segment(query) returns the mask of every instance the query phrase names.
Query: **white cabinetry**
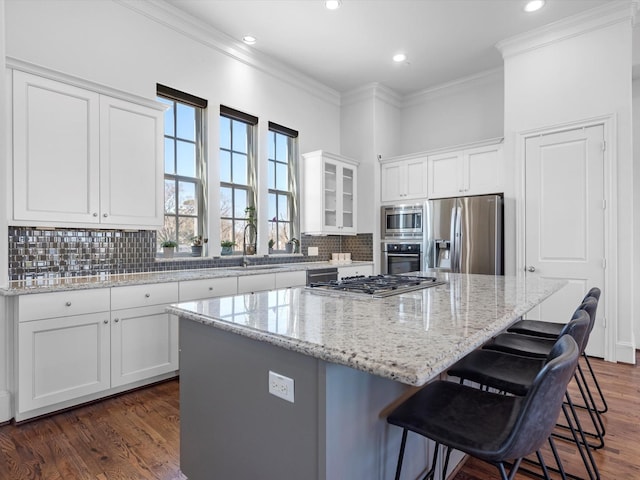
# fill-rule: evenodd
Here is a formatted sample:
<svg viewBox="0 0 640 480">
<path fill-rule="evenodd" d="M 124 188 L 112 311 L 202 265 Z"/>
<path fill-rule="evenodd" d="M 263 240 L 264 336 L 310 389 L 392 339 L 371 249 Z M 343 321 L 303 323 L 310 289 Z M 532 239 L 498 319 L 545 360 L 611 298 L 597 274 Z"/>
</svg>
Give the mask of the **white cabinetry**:
<svg viewBox="0 0 640 480">
<path fill-rule="evenodd" d="M 297 271 L 276 272 L 275 283 L 275 288 L 278 289 L 301 286 L 306 286 L 306 270 L 299 270 Z"/>
<path fill-rule="evenodd" d="M 110 386 L 109 367 L 110 350 L 109 289 L 25 295 L 18 299 L 16 414 L 17 420 L 25 412 L 107 390 Z"/>
<path fill-rule="evenodd" d="M 403 157 L 398 157 L 386 160 L 381 164 L 381 202 L 398 202 L 406 200 L 421 199 L 427 199 L 427 160 L 426 156 L 407 156 Z"/>
<path fill-rule="evenodd" d="M 78 224 L 132 227 L 161 226 L 163 221 L 162 209 L 163 203 L 163 109 L 158 103 L 142 99 L 137 104 L 59 81 L 20 71 L 13 70 L 13 221 L 17 224 L 28 224 L 56 226 Z"/>
<path fill-rule="evenodd" d="M 504 190 L 503 177 L 502 144 L 493 144 L 477 146 L 459 150 L 429 155 L 428 160 L 429 198 L 436 198 L 477 195 L 482 194 L 499 193 Z"/>
<path fill-rule="evenodd" d="M 179 284 L 179 301 L 183 302 L 223 296 L 234 295 L 238 293 L 237 285 L 237 281 L 236 277 L 223 277 L 221 278 L 216 278 L 197 280 L 181 281 Z"/>
<path fill-rule="evenodd" d="M 271 290 L 275 289 L 275 273 L 269 273 L 267 274 L 260 274 L 241 276 L 237 277 L 238 294 L 252 293 L 253 292 Z"/>
<path fill-rule="evenodd" d="M 357 231 L 357 169 L 359 162 L 349 158 L 322 151 L 315 151 L 303 155 L 302 169 L 303 173 L 302 202 L 302 232 L 309 234 L 336 234 L 355 235 Z"/>
<path fill-rule="evenodd" d="M 111 386 L 116 387 L 178 370 L 178 318 L 165 311 L 166 306 L 178 301 L 178 283 L 173 283 L 121 287 L 111 288 Z"/>
</svg>

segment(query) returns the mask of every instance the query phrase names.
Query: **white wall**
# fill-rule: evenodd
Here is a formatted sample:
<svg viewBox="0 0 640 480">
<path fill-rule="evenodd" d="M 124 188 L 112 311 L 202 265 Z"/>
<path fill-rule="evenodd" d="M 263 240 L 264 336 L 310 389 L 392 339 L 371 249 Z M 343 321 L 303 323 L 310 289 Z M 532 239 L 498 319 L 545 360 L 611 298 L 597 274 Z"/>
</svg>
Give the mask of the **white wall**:
<svg viewBox="0 0 640 480">
<path fill-rule="evenodd" d="M 178 12 L 158 10 L 152 3 L 104 0 L 81 2 L 70 0 L 33 0 L 28 2 L 12 1 L 6 4 L 7 56 L 22 60 L 124 91 L 150 98 L 155 98 L 156 82 L 205 98 L 209 101 L 209 153 L 211 205 L 217 206 L 218 105 L 223 104 L 260 117 L 258 145 L 266 145 L 267 121 L 273 121 L 299 131 L 300 152 L 322 149 L 338 152 L 340 145 L 340 119 L 339 96 L 336 92 L 310 79 L 294 73 L 266 58 L 254 55 L 241 44 L 233 47 L 220 46 L 219 35 L 215 38 L 197 22 L 182 19 Z M 218 238 L 217 210 L 212 208 L 210 237 Z M 264 148 L 259 152 L 259 161 L 266 163 L 266 152 Z M 173 28 L 152 19 L 149 15 L 170 23 Z M 266 199 L 265 185 L 259 194 L 259 199 Z M 266 253 L 266 235 L 261 235 L 263 249 Z M 136 9 L 145 9 L 142 16 Z M 222 39 L 231 45 L 229 39 Z"/>
<path fill-rule="evenodd" d="M 634 277 L 632 269 L 634 258 L 634 206 L 631 116 L 631 18 L 606 22 L 608 12 L 603 11 L 601 18 L 585 19 L 585 25 L 591 26 L 580 33 L 576 32 L 554 41 L 542 41 L 534 47 L 512 52 L 510 44 L 505 46 L 505 154 L 521 161 L 522 152 L 517 151 L 515 141 L 518 133 L 613 114 L 616 120 L 617 136 L 611 146 L 616 153 L 617 173 L 610 187 L 618 206 L 611 205 L 611 213 L 617 220 L 618 230 L 610 232 L 612 241 L 616 243 L 618 258 L 610 258 L 610 269 L 615 269 L 615 280 L 617 284 L 617 296 L 613 295 L 613 283 L 607 298 L 613 315 L 608 317 L 610 332 L 614 332 L 614 351 L 606 351 L 607 359 L 634 362 L 635 356 L 633 338 L 634 310 Z M 507 246 L 515 244 L 515 209 L 507 212 Z M 508 251 L 507 265 L 512 273 L 515 268 L 515 251 Z M 517 180 L 514 175 L 509 183 L 515 185 Z"/>
<path fill-rule="evenodd" d="M 414 94 L 404 98 L 402 111 L 399 148 L 395 155 L 401 155 L 474 142 L 503 136 L 504 119 L 504 97 L 503 70 L 499 69 L 456 81 L 439 87 Z"/>
<path fill-rule="evenodd" d="M 638 252 L 640 247 L 638 245 L 640 242 L 640 127 L 640 78 L 635 78 L 632 84 L 632 124 L 636 127 L 632 129 L 633 131 L 633 153 L 634 175 L 633 181 L 634 199 L 634 229 L 633 233 L 634 237 L 634 251 Z M 640 253 L 634 256 L 633 268 L 635 285 L 640 285 Z M 640 320 L 634 319 L 634 335 L 636 347 L 640 339 Z M 635 295 L 634 313 L 640 312 L 640 296 Z"/>
</svg>

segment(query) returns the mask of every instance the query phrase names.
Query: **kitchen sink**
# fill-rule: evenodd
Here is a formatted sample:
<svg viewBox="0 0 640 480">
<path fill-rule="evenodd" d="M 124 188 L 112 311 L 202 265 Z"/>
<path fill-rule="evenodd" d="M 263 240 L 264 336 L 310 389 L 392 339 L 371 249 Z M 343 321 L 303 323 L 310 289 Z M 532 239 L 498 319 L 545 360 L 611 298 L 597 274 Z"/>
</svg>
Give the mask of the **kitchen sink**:
<svg viewBox="0 0 640 480">
<path fill-rule="evenodd" d="M 249 265 L 251 266 L 247 266 L 243 267 L 241 266 L 235 267 L 231 267 L 227 268 L 230 270 L 237 271 L 241 271 L 264 270 L 269 270 L 282 269 L 287 267 L 283 265 Z"/>
</svg>

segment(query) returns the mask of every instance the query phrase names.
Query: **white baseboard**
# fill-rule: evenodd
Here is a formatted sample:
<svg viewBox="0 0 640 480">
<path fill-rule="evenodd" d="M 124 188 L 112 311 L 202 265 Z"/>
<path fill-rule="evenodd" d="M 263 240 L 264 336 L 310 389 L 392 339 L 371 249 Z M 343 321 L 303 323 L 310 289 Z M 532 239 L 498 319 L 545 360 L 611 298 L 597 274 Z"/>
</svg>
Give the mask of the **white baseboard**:
<svg viewBox="0 0 640 480">
<path fill-rule="evenodd" d="M 632 343 L 628 342 L 618 342 L 616 345 L 616 350 L 615 361 L 620 362 L 632 364 L 636 364 L 636 352 L 635 347 Z"/>
</svg>

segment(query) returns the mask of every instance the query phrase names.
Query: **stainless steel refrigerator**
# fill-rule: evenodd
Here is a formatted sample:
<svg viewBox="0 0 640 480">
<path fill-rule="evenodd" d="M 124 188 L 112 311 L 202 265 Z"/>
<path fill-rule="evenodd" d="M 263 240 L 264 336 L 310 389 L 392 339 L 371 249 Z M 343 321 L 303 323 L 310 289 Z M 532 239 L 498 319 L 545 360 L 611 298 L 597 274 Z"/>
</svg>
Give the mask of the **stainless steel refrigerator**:
<svg viewBox="0 0 640 480">
<path fill-rule="evenodd" d="M 492 274 L 499 275 L 504 274 L 503 234 L 503 199 L 501 195 L 483 195 L 479 196 L 439 199 L 427 201 L 425 205 L 424 236 L 423 245 L 425 268 L 460 273 Z"/>
</svg>

